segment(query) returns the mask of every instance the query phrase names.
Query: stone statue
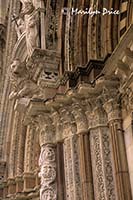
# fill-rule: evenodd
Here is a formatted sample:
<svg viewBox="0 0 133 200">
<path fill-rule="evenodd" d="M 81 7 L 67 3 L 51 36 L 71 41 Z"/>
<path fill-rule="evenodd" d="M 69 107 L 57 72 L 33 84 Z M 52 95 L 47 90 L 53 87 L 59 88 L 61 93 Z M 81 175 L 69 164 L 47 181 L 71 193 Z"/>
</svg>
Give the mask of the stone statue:
<svg viewBox="0 0 133 200">
<path fill-rule="evenodd" d="M 23 19 L 21 18 L 20 17 L 17 21 L 17 23 L 15 27 L 17 33 L 18 39 L 21 35 L 25 30 L 25 24 Z"/>
<path fill-rule="evenodd" d="M 9 96 L 9 98 L 10 100 L 15 98 L 15 99 L 24 97 L 35 98 L 39 97 L 40 95 L 40 91 L 37 85 L 30 79 L 30 75 L 26 67 L 26 63 L 24 62 L 20 62 L 20 60 L 19 59 L 15 59 L 12 63 L 10 69 L 10 79 L 13 86 L 13 89 Z"/>
<path fill-rule="evenodd" d="M 21 13 L 22 16 L 24 16 L 25 26 L 26 34 L 26 38 L 27 50 L 28 56 L 31 56 L 34 49 L 38 47 L 39 47 L 39 17 L 38 13 L 35 9 L 35 7 L 34 7 L 32 2 L 29 0 L 21 0 L 21 1 L 23 5 Z"/>
</svg>

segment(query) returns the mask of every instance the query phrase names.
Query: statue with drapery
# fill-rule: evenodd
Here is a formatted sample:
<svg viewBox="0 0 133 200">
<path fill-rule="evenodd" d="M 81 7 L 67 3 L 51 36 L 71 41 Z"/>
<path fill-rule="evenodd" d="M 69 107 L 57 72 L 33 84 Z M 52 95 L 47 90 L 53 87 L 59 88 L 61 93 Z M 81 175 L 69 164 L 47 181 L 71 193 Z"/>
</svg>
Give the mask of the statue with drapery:
<svg viewBox="0 0 133 200">
<path fill-rule="evenodd" d="M 20 15 L 24 17 L 25 27 L 26 37 L 27 53 L 29 57 L 31 56 L 35 48 L 39 48 L 40 47 L 39 30 L 39 14 L 38 10 L 36 10 L 31 0 L 20 0 L 22 4 L 22 9 Z"/>
</svg>

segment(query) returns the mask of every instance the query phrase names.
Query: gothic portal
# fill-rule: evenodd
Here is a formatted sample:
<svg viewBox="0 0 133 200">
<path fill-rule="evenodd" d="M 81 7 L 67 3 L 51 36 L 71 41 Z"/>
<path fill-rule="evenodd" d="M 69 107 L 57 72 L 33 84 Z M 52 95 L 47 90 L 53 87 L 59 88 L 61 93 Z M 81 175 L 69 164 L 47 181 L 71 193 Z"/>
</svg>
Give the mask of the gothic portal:
<svg viewBox="0 0 133 200">
<path fill-rule="evenodd" d="M 0 0 L 0 200 L 132 200 L 133 194 L 133 72 L 133 1 L 131 0 L 54 0 Z"/>
</svg>

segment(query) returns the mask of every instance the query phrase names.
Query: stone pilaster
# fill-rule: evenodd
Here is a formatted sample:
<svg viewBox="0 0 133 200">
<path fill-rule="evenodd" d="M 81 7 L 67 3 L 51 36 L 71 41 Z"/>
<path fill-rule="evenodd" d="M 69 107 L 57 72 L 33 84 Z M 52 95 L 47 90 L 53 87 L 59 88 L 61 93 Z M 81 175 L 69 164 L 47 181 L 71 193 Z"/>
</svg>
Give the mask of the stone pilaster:
<svg viewBox="0 0 133 200">
<path fill-rule="evenodd" d="M 92 175 L 91 157 L 90 150 L 90 145 L 88 129 L 88 124 L 85 112 L 78 103 L 74 103 L 72 107 L 72 112 L 74 115 L 76 121 L 78 138 L 79 152 L 79 157 L 80 171 L 82 194 L 82 200 L 89 200 L 87 199 L 93 200 L 94 198 L 93 184 Z"/>
<path fill-rule="evenodd" d="M 124 138 L 122 123 L 121 112 L 120 105 L 117 101 L 116 99 L 109 99 L 104 105 L 104 107 L 108 115 L 108 119 L 111 136 L 111 141 L 113 156 L 115 172 L 115 178 L 117 189 L 118 199 L 124 200 L 126 199 L 130 200 L 132 199 L 131 195 L 131 191 L 129 177 L 128 167 L 126 154 Z"/>
<path fill-rule="evenodd" d="M 69 110 L 69 108 L 64 108 L 61 110 L 61 114 L 63 125 L 63 135 L 64 139 L 63 143 L 64 161 L 65 178 L 66 194 L 66 199 L 69 200 L 80 200 L 82 199 L 81 186 L 80 173 L 79 154 L 78 136 L 76 133 L 76 125 L 75 120 L 73 115 Z"/>
<path fill-rule="evenodd" d="M 100 200 L 102 199 L 107 200 L 109 199 L 114 200 L 116 199 L 115 190 L 114 179 L 113 174 L 113 170 L 111 158 L 110 140 L 109 137 L 109 130 L 107 126 L 107 119 L 101 104 L 98 99 L 97 105 L 94 109 L 92 113 L 90 113 L 89 118 L 89 125 L 90 137 L 89 135 L 91 153 L 92 165 L 93 173 L 94 189 L 95 199 Z"/>
</svg>

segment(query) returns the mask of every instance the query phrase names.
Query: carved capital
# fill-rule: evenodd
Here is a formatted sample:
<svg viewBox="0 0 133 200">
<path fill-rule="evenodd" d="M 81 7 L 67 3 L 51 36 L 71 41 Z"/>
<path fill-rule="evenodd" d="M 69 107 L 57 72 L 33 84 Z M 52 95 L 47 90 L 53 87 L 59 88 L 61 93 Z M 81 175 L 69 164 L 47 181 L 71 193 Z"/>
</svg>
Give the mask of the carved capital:
<svg viewBox="0 0 133 200">
<path fill-rule="evenodd" d="M 106 112 L 107 112 L 108 118 L 109 121 L 117 119 L 121 119 L 121 115 L 120 104 L 119 103 L 114 100 L 116 99 L 112 99 L 108 100 L 106 103 L 105 102 L 103 106 Z"/>
<path fill-rule="evenodd" d="M 63 127 L 63 138 L 68 137 L 76 133 L 77 129 L 75 119 L 73 115 L 69 109 L 71 108 L 68 107 L 64 108 L 64 107 L 60 109 L 61 123 L 62 121 Z"/>
<path fill-rule="evenodd" d="M 47 114 L 41 114 L 43 115 L 39 115 L 36 117 L 34 119 L 38 126 L 39 130 L 39 134 L 40 146 L 42 146 L 44 144 L 51 143 L 55 143 L 56 139 L 55 126 L 54 128 L 53 122 L 49 115 Z"/>
<path fill-rule="evenodd" d="M 99 97 L 98 97 L 92 100 L 92 98 L 89 102 L 90 106 L 89 105 L 89 110 L 88 110 L 85 112 L 88 120 L 88 128 L 91 129 L 95 128 L 99 126 L 105 126 L 107 123 L 106 114 L 103 108 L 102 100 L 101 96 Z"/>
<path fill-rule="evenodd" d="M 79 104 L 80 103 L 73 103 L 72 106 L 72 113 L 74 116 L 76 122 L 77 128 L 77 133 L 80 133 L 87 132 L 88 128 L 87 119 L 84 111 Z"/>
<path fill-rule="evenodd" d="M 53 123 L 55 127 L 56 135 L 56 141 L 61 141 L 63 138 L 63 121 L 62 120 L 64 119 L 61 119 L 60 113 L 54 110 L 51 116 L 51 117 L 53 121 Z"/>
</svg>

